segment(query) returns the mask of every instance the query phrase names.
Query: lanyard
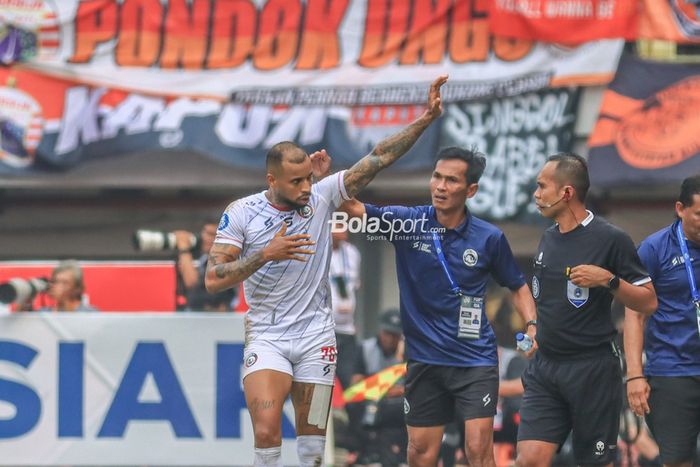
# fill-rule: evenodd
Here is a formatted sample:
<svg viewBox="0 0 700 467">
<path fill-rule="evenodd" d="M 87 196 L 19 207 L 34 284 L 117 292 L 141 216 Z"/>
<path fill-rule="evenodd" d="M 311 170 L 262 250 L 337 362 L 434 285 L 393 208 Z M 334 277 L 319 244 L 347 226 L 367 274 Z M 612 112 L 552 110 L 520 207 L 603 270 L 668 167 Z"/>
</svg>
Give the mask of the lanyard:
<svg viewBox="0 0 700 467">
<path fill-rule="evenodd" d="M 461 296 L 462 292 L 459 286 L 455 282 L 451 274 L 445 257 L 443 251 L 439 237 L 436 232 L 432 232 L 432 237 L 438 259 L 440 262 L 450 284 L 451 290 L 455 295 Z"/>
<path fill-rule="evenodd" d="M 679 220 L 676 231 L 684 261 L 685 268 L 687 273 L 693 302 L 696 303 L 696 309 L 700 300 L 700 294 L 697 288 L 694 272 L 691 264 L 691 260 L 685 237 L 682 230 L 682 222 Z"/>
</svg>

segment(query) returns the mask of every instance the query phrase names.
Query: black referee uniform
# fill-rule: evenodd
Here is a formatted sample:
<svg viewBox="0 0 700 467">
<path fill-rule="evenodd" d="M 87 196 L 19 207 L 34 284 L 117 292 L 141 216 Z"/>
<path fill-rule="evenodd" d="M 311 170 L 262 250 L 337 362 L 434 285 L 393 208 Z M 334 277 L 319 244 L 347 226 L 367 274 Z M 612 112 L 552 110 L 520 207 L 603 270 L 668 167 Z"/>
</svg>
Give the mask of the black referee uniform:
<svg viewBox="0 0 700 467">
<path fill-rule="evenodd" d="M 611 316 L 612 293 L 605 287 L 584 288 L 574 285 L 568 278 L 570 269 L 583 264 L 600 266 L 632 284 L 639 285 L 650 280 L 638 256 L 633 242 L 625 232 L 589 212 L 588 217 L 572 231 L 562 234 L 556 224 L 545 231 L 535 257 L 532 290 L 537 306 L 538 325 L 536 338 L 540 348 L 522 376 L 525 391 L 522 404 L 518 441 L 537 440 L 561 445 L 573 429 L 574 456 L 579 464 L 607 464 L 615 459 L 622 398 L 622 382 L 619 355 L 612 342 L 616 332 Z"/>
</svg>

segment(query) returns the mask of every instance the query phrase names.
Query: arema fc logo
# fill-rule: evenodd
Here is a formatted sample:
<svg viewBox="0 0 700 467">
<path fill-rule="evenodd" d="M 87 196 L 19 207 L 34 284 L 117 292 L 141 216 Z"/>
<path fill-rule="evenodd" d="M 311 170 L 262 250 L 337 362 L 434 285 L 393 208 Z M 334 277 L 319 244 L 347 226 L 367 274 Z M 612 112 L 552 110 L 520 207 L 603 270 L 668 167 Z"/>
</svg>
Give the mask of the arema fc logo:
<svg viewBox="0 0 700 467">
<path fill-rule="evenodd" d="M 303 218 L 307 219 L 313 216 L 314 211 L 311 205 L 306 205 L 305 206 L 297 210 L 298 214 Z"/>
<path fill-rule="evenodd" d="M 463 261 L 468 267 L 472 267 L 476 265 L 478 261 L 478 256 L 477 252 L 473 249 L 466 249 L 463 254 Z"/>
<path fill-rule="evenodd" d="M 256 353 L 251 353 L 245 360 L 245 367 L 248 368 L 252 367 L 257 361 L 258 357 Z"/>
</svg>

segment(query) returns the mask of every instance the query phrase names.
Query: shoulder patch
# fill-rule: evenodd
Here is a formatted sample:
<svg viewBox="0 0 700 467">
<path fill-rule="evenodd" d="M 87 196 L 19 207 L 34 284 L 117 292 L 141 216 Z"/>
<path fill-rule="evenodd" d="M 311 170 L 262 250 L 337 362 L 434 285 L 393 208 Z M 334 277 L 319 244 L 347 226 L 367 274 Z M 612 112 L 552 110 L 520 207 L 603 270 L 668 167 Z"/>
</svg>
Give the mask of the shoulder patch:
<svg viewBox="0 0 700 467">
<path fill-rule="evenodd" d="M 217 230 L 223 230 L 228 226 L 230 222 L 228 213 L 224 213 L 221 218 L 218 226 Z"/>
</svg>

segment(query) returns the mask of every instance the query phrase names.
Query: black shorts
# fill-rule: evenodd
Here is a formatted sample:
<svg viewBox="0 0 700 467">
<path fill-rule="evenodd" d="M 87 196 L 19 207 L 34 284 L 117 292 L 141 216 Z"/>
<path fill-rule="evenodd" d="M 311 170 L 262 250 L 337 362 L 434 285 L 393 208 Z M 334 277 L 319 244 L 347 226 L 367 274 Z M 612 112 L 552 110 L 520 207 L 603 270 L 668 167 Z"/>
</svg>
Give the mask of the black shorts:
<svg viewBox="0 0 700 467">
<path fill-rule="evenodd" d="M 417 427 L 441 426 L 456 420 L 465 420 L 488 417 L 493 417 L 496 413 L 499 379 L 497 366 L 467 368 L 463 367 L 441 366 L 409 361 L 407 369 L 404 411 L 407 425 Z"/>
<path fill-rule="evenodd" d="M 700 376 L 672 377 L 655 376 L 647 378 L 651 389 L 649 404 L 651 411 L 646 417 L 646 421 L 659 446 L 661 461 L 665 464 L 677 463 L 694 460 L 696 450 L 696 442 L 700 429 Z"/>
<path fill-rule="evenodd" d="M 521 420 L 518 435 L 518 441 L 531 440 L 543 441 L 562 445 L 573 429 L 573 452 L 578 464 L 606 464 L 615 460 L 622 398 L 622 386 L 620 360 L 611 350 L 609 354 L 584 359 L 563 361 L 550 359 L 537 352 L 522 377 L 525 390 L 520 411 Z"/>
</svg>

